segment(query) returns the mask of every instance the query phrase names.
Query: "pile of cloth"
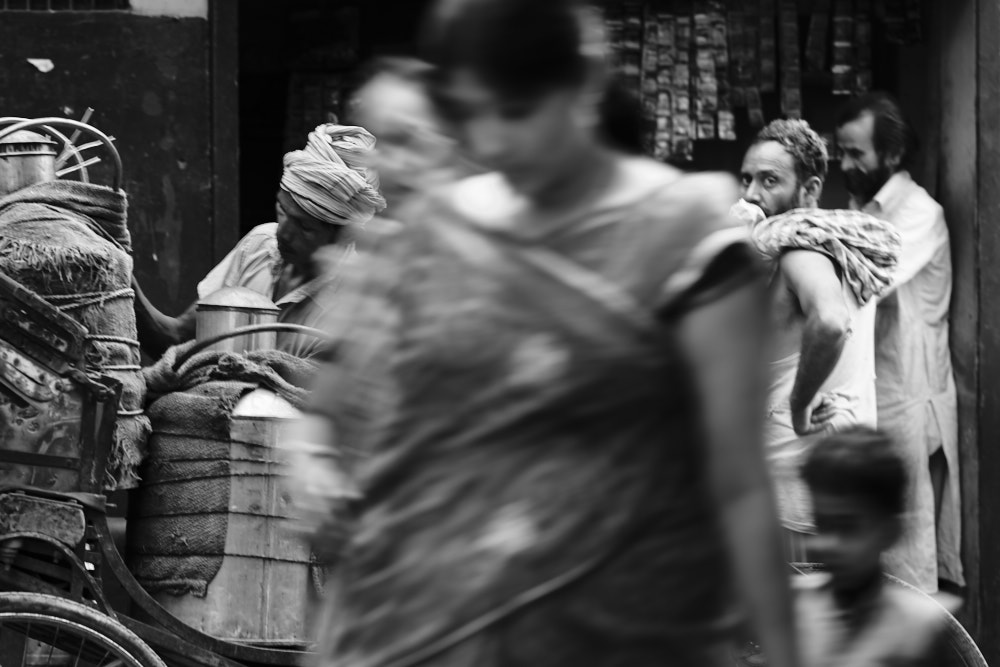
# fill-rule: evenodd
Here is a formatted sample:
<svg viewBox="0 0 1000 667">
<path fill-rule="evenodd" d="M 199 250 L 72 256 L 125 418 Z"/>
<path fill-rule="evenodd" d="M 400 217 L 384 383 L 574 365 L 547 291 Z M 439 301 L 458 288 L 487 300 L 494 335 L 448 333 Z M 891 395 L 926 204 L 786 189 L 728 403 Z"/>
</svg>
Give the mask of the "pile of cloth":
<svg viewBox="0 0 1000 667">
<path fill-rule="evenodd" d="M 109 490 L 134 488 L 138 482 L 137 469 L 143 457 L 150 427 L 143 410 L 145 383 L 141 373 L 131 282 L 133 268 L 131 241 L 126 222 L 127 200 L 124 192 L 97 185 L 72 181 L 54 181 L 30 186 L 0 199 L 0 270 L 87 328 L 91 345 L 86 370 L 110 376 L 121 382 L 123 388 L 105 485 Z"/>
<path fill-rule="evenodd" d="M 901 240 L 897 231 L 889 224 L 861 211 L 833 209 L 799 208 L 770 218 L 754 220 L 751 232 L 752 243 L 765 259 L 775 261 L 785 252 L 791 250 L 809 250 L 827 255 L 835 264 L 859 305 L 863 305 L 882 294 L 891 286 L 901 247 Z"/>
</svg>

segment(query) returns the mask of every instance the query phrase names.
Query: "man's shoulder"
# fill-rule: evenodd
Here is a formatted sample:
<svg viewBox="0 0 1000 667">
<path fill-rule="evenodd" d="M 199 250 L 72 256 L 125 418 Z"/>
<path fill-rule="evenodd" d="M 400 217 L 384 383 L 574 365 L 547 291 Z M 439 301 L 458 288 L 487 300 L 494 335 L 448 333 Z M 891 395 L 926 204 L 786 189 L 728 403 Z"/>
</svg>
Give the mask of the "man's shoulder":
<svg viewBox="0 0 1000 667">
<path fill-rule="evenodd" d="M 917 215 L 929 218 L 944 220 L 944 209 L 930 194 L 924 187 L 919 184 L 906 172 L 902 172 L 893 177 L 899 179 L 899 196 L 894 198 L 892 210 L 886 212 L 891 218 L 900 215 L 905 215 L 909 217 Z"/>
<path fill-rule="evenodd" d="M 242 238 L 238 245 L 258 245 L 264 243 L 276 242 L 278 223 L 274 222 L 260 224 L 255 227 Z"/>
<path fill-rule="evenodd" d="M 840 277 L 837 264 L 829 254 L 818 248 L 791 248 L 784 251 L 778 259 L 778 264 L 781 274 L 786 277 L 793 277 L 801 279 L 817 279 L 827 276 L 834 276 L 840 283 Z"/>
<path fill-rule="evenodd" d="M 212 292 L 225 287 L 239 286 L 248 287 L 267 295 L 271 287 L 271 275 L 280 258 L 277 249 L 277 223 L 269 223 L 255 227 L 241 239 L 238 243 L 198 285 L 199 298 L 203 298 Z"/>
<path fill-rule="evenodd" d="M 277 258 L 277 235 L 278 223 L 271 222 L 259 225 L 255 227 L 242 238 L 234 248 L 234 252 L 243 257 L 246 262 L 259 257 L 271 259 Z"/>
<path fill-rule="evenodd" d="M 911 588 L 898 585 L 890 585 L 885 588 L 883 596 L 892 613 L 902 619 L 917 632 L 921 630 L 938 631 L 946 624 L 949 613 L 937 602 L 930 596 Z"/>
</svg>

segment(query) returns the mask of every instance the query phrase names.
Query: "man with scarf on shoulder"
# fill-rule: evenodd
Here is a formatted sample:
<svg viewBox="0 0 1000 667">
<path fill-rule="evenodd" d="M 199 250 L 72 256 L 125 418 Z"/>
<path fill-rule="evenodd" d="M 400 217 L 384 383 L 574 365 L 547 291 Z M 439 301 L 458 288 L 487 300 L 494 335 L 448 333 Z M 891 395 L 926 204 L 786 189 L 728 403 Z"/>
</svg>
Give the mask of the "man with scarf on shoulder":
<svg viewBox="0 0 1000 667">
<path fill-rule="evenodd" d="M 874 353 L 875 297 L 889 286 L 899 247 L 898 237 L 889 225 L 856 211 L 823 211 L 817 207 L 827 172 L 828 153 L 824 141 L 802 120 L 776 120 L 762 130 L 746 154 L 741 168 L 742 200 L 733 211 L 750 224 L 754 246 L 774 268 L 771 280 L 773 335 L 765 445 L 777 497 L 780 519 L 786 531 L 789 561 L 806 562 L 805 537 L 815 532 L 809 496 L 800 478 L 800 467 L 817 438 L 855 425 L 877 426 Z"/>
<path fill-rule="evenodd" d="M 840 163 L 851 198 L 851 206 L 890 223 L 902 238 L 902 250 L 892 289 L 879 297 L 876 325 L 876 359 L 879 427 L 904 445 L 910 479 L 904 535 L 887 555 L 887 571 L 929 593 L 937 592 L 940 579 L 962 586 L 957 397 L 949 344 L 949 315 L 952 286 L 952 272 L 949 233 L 942 207 L 907 172 L 917 150 L 917 136 L 896 101 L 884 93 L 874 92 L 847 102 L 838 120 L 837 139 L 841 155 Z"/>
<path fill-rule="evenodd" d="M 283 173 L 276 203 L 276 221 L 255 227 L 198 285 L 199 299 L 226 287 L 242 287 L 254 290 L 274 301 L 280 310 L 279 322 L 323 328 L 330 306 L 329 293 L 353 259 L 352 229 L 365 224 L 385 207 L 376 173 L 366 166 L 376 140 L 364 128 L 327 124 L 310 133 L 306 149 L 285 154 Z M 194 338 L 196 303 L 178 318 L 169 317 L 158 311 L 143 294 L 133 278 L 140 343 L 148 354 L 160 356 L 167 348 Z M 320 349 L 319 341 L 296 333 L 279 333 L 278 349 L 302 357 L 312 356 Z M 322 249 L 322 267 L 316 253 Z"/>
</svg>

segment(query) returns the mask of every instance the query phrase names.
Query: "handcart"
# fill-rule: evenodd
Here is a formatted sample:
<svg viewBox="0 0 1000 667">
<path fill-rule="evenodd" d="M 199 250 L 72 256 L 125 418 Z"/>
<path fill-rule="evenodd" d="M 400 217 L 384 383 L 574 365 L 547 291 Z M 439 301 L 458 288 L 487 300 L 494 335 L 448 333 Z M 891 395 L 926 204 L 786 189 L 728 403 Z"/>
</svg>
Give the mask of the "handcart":
<svg viewBox="0 0 1000 667">
<path fill-rule="evenodd" d="M 121 386 L 109 377 L 87 372 L 88 338 L 86 328 L 7 276 L 0 274 L 0 401 L 12 401 L 35 416 L 41 408 L 48 420 L 40 419 L 39 448 L 22 448 L 5 441 L 4 424 L 0 422 L 0 666 L 133 667 L 222 667 L 243 665 L 285 667 L 298 664 L 308 647 L 304 644 L 278 647 L 218 639 L 201 632 L 174 617 L 138 583 L 119 552 L 109 522 L 105 473 L 112 444 Z M 113 188 L 121 188 L 121 161 L 111 138 L 84 122 L 55 118 L 32 120 L 0 117 L 0 142 L 18 131 L 36 130 L 62 143 L 60 162 L 71 162 L 56 175 L 75 173 L 85 182 L 98 159 L 84 157 L 84 151 L 98 147 L 111 155 Z M 113 608 L 108 593 L 112 580 L 125 592 L 130 602 L 129 609 Z M 76 145 L 81 134 L 91 141 Z"/>
</svg>

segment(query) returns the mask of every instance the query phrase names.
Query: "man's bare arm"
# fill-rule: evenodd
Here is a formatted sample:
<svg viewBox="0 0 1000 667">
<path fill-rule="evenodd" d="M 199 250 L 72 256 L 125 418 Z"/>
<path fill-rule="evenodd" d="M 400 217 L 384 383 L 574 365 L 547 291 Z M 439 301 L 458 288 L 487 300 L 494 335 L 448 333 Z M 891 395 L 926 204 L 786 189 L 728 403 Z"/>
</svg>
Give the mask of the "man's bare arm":
<svg viewBox="0 0 1000 667">
<path fill-rule="evenodd" d="M 169 347 L 194 338 L 196 319 L 196 304 L 192 304 L 180 317 L 174 318 L 163 313 L 153 306 L 142 290 L 135 277 L 132 276 L 132 287 L 135 292 L 135 309 L 138 338 L 143 351 L 158 359 Z"/>
<path fill-rule="evenodd" d="M 801 436 L 811 431 L 810 409 L 821 387 L 836 367 L 850 331 L 850 318 L 841 283 L 832 260 L 817 251 L 793 250 L 783 255 L 780 262 L 782 275 L 800 307 L 804 320 L 800 359 L 790 402 L 795 430 Z"/>
</svg>

